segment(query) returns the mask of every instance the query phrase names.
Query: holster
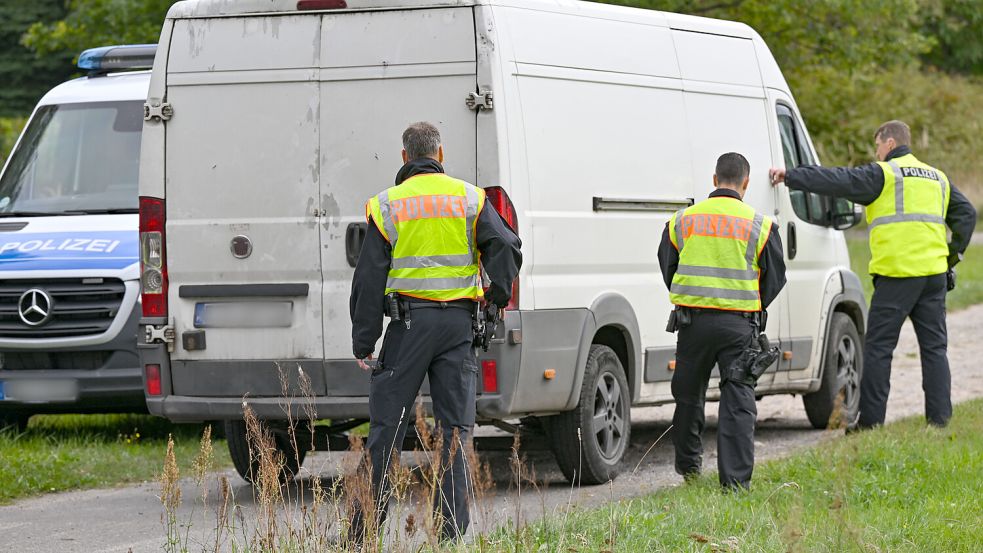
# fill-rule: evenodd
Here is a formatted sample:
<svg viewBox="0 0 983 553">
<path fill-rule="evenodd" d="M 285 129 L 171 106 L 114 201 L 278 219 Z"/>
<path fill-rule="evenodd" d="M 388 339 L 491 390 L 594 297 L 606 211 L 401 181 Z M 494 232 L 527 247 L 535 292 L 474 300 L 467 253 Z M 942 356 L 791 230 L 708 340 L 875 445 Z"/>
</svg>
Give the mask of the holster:
<svg viewBox="0 0 983 553">
<path fill-rule="evenodd" d="M 692 314 L 687 307 L 675 306 L 673 310 L 670 313 L 666 329 L 667 332 L 673 333 L 691 324 Z"/>
<path fill-rule="evenodd" d="M 759 379 L 778 359 L 780 355 L 779 348 L 770 346 L 770 342 L 764 333 L 760 333 L 740 356 L 721 372 L 721 381 L 740 383 L 754 387 Z"/>
</svg>

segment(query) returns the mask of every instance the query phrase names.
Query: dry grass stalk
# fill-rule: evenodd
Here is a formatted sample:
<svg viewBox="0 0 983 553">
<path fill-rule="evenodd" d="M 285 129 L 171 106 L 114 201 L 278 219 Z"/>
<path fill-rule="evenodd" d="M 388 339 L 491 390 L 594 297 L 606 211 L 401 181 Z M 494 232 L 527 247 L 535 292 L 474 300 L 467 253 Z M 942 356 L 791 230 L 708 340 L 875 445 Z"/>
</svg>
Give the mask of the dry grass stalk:
<svg viewBox="0 0 983 553">
<path fill-rule="evenodd" d="M 179 480 L 180 476 L 174 451 L 174 444 L 173 437 L 169 434 L 163 470 L 159 478 L 161 493 L 159 497 L 164 509 L 162 519 L 166 532 L 166 542 L 164 546 L 165 551 L 176 551 L 179 543 L 179 531 L 177 519 L 177 510 L 181 502 L 181 490 Z"/>
<path fill-rule="evenodd" d="M 276 447 L 272 433 L 259 420 L 252 409 L 247 405 L 244 410 L 250 456 L 257 456 L 251 461 L 258 460 L 258 474 L 254 474 L 255 487 L 254 491 L 259 509 L 257 513 L 258 521 L 256 529 L 259 546 L 265 550 L 275 550 L 278 534 L 277 506 L 283 504 L 283 496 L 281 486 L 281 476 L 284 466 L 283 455 Z"/>
</svg>

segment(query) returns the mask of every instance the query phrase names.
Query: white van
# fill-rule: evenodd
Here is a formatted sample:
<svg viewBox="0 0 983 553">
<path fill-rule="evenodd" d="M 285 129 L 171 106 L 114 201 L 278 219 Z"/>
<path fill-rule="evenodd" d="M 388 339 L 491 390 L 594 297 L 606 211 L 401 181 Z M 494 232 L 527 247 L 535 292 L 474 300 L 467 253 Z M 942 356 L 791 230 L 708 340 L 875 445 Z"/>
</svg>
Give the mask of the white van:
<svg viewBox="0 0 983 553">
<path fill-rule="evenodd" d="M 742 24 L 568 0 L 201 0 L 173 5 L 164 25 L 147 103 L 158 116 L 144 128 L 140 189 L 144 267 L 144 306 L 155 304 L 158 316 L 142 318 L 147 340 L 140 346 L 148 383 L 160 393 L 147 396 L 150 411 L 177 421 L 226 419 L 233 459 L 244 476 L 248 468 L 241 421 L 244 398 L 263 419 L 285 419 L 278 366 L 285 369 L 291 393 L 298 393 L 299 366 L 310 379 L 318 418 L 333 419 L 326 432 L 342 432 L 368 415 L 368 379 L 352 358 L 348 300 L 353 269 L 364 226 L 364 201 L 391 183 L 400 161 L 400 133 L 408 123 L 424 119 L 440 126 L 450 174 L 483 187 L 523 240 L 524 262 L 511 308 L 492 351 L 482 355 L 477 408 L 481 421 L 507 427 L 519 420 L 544 428 L 561 467 L 569 479 L 583 466 L 582 482 L 602 482 L 615 475 L 630 434 L 630 407 L 670 402 L 676 336 L 665 331 L 670 305 L 655 253 L 670 214 L 709 194 L 716 158 L 726 151 L 742 152 L 752 166 L 748 203 L 779 222 L 788 258 L 788 286 L 770 310 L 769 335 L 780 344 L 785 356 L 758 384 L 759 394 L 800 393 L 814 426 L 825 427 L 841 392 L 847 414 L 855 412 L 866 308 L 858 279 L 851 271 L 842 232 L 859 218 L 849 202 L 770 187 L 766 171 L 772 165 L 816 163 L 816 156 L 786 82 L 768 48 L 753 30 Z M 611 348 L 621 363 L 598 367 L 590 353 Z M 294 415 L 304 417 L 303 401 L 293 401 Z"/>
<path fill-rule="evenodd" d="M 139 306 L 138 203 L 137 185 L 143 112 L 156 45 L 93 48 L 80 54 L 78 66 L 89 75 L 56 86 L 40 100 L 0 174 L 0 416 L 4 421 L 23 428 L 32 414 L 56 412 L 146 411 L 136 339 Z"/>
</svg>

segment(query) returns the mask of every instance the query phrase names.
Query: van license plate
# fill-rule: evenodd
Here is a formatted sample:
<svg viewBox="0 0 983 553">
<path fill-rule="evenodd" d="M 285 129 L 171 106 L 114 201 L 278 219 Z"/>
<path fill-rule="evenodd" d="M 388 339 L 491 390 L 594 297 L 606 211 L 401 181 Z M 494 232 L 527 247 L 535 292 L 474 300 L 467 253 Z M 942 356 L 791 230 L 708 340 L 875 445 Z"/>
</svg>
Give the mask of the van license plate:
<svg viewBox="0 0 983 553">
<path fill-rule="evenodd" d="M 278 328 L 291 327 L 293 302 L 213 302 L 211 303 L 195 303 L 194 328 Z"/>
<path fill-rule="evenodd" d="M 74 380 L 60 380 L 56 379 L 44 380 L 17 379 L 4 381 L 0 390 L 0 399 L 7 401 L 15 401 L 27 403 L 41 403 L 74 402 L 78 400 L 78 383 Z"/>
</svg>

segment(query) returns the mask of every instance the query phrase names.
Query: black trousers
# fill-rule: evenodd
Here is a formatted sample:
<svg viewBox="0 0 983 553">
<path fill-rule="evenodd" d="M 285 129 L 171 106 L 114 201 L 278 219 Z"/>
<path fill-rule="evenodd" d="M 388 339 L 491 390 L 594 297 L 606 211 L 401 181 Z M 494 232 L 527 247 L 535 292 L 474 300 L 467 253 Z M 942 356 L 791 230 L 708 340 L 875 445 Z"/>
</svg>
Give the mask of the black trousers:
<svg viewBox="0 0 983 553">
<path fill-rule="evenodd" d="M 750 345 L 754 332 L 750 319 L 737 312 L 702 310 L 693 314 L 691 324 L 678 330 L 676 365 L 671 384 L 672 393 L 676 403 L 674 412 L 672 437 L 675 448 L 675 467 L 677 472 L 685 476 L 699 473 L 702 466 L 702 433 L 705 425 L 704 406 L 707 387 L 714 364 L 725 368 Z M 722 487 L 749 486 L 754 465 L 754 428 L 757 413 L 753 386 L 743 383 L 729 381 L 721 384 L 721 396 L 718 411 L 718 427 L 717 446 L 719 479 Z"/>
<path fill-rule="evenodd" d="M 369 403 L 370 425 L 367 447 L 371 464 L 373 489 L 380 529 L 384 527 L 388 503 L 392 493 L 389 478 L 394 458 L 398 459 L 407 429 L 415 421 L 415 401 L 425 377 L 429 376 L 434 418 L 442 437 L 441 468 L 442 477 L 434 508 L 442 516 L 441 539 L 452 539 L 465 534 L 470 522 L 468 496 L 472 487 L 466 454 L 475 420 L 477 361 L 473 344 L 472 316 L 467 310 L 455 308 L 424 308 L 410 310 L 410 330 L 400 321 L 391 321 L 387 328 L 377 367 L 371 375 Z M 359 542 L 364 531 L 363 514 L 357 504 L 352 523 L 352 540 Z"/>
<path fill-rule="evenodd" d="M 889 393 L 892 358 L 904 320 L 910 317 L 918 340 L 922 367 L 922 386 L 924 391 L 926 417 L 929 423 L 941 426 L 947 424 L 952 414 L 950 390 L 950 371 L 947 358 L 947 337 L 945 304 L 946 290 L 946 274 L 908 278 L 874 277 L 875 290 L 872 298 L 865 342 L 863 372 L 861 381 L 859 427 L 864 428 L 884 424 Z"/>
</svg>

